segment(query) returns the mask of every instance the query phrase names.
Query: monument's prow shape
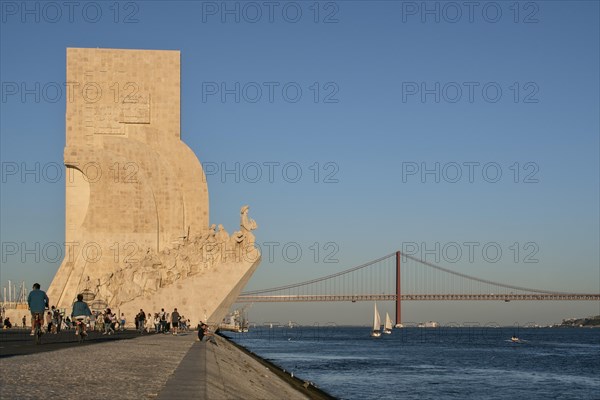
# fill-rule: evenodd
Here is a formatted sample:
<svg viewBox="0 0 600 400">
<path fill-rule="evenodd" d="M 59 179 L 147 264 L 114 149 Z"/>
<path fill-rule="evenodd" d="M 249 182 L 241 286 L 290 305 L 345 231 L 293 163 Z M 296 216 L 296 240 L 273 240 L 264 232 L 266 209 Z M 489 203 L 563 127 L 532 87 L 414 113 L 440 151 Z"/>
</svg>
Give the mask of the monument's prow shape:
<svg viewBox="0 0 600 400">
<path fill-rule="evenodd" d="M 64 154 L 66 170 L 66 255 L 48 291 L 51 304 L 69 310 L 77 294 L 82 292 L 94 308 L 110 307 L 126 314 L 130 321 L 141 308 L 146 312 L 171 311 L 175 307 L 195 324 L 201 319 L 219 323 L 261 260 L 251 232 L 257 224 L 248 217 L 248 206 L 241 210 L 241 230 L 230 237 L 222 228 L 216 233 L 214 225 L 209 228 L 209 209 L 206 179 L 200 161 L 180 138 L 180 51 L 94 49 L 68 48 L 67 55 L 66 143 Z"/>
</svg>

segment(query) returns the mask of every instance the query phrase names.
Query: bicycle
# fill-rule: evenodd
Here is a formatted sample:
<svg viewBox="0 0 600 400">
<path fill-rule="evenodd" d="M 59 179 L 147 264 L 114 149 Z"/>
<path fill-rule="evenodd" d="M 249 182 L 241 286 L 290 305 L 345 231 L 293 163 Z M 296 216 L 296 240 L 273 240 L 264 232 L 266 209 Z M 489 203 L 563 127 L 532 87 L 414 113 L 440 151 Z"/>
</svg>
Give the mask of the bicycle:
<svg viewBox="0 0 600 400">
<path fill-rule="evenodd" d="M 82 343 L 87 335 L 87 332 L 85 332 L 84 327 L 85 322 L 81 319 L 77 319 L 75 328 L 76 330 L 76 334 L 78 337 L 78 343 Z"/>
<path fill-rule="evenodd" d="M 34 340 L 36 345 L 42 344 L 41 343 L 41 338 L 43 334 L 43 328 L 42 330 L 43 320 L 43 313 L 35 313 L 34 326 Z"/>
</svg>

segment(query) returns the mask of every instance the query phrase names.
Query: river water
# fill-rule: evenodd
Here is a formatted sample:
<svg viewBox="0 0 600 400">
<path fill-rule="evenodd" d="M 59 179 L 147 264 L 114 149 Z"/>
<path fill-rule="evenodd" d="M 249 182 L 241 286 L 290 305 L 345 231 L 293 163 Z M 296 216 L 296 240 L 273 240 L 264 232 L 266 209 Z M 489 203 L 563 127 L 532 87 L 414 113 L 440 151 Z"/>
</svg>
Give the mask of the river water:
<svg viewBox="0 0 600 400">
<path fill-rule="evenodd" d="M 258 327 L 242 334 L 227 332 L 227 336 L 262 357 L 269 360 L 302 379 L 310 381 L 334 396 L 345 399 L 600 399 L 600 329 L 576 328 L 411 328 L 395 329 L 392 334 L 373 339 L 369 335 L 370 327 L 313 326 L 309 327 Z M 513 333 L 524 341 L 520 344 L 513 344 L 510 340 Z"/>
</svg>

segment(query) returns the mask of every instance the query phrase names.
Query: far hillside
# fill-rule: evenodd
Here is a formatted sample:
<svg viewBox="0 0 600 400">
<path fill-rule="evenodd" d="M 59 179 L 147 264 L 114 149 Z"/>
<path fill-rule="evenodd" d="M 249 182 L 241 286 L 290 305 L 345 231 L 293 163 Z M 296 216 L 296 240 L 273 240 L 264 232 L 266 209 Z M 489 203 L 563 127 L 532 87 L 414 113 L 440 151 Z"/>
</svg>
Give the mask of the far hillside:
<svg viewBox="0 0 600 400">
<path fill-rule="evenodd" d="M 566 327 L 600 327 L 600 315 L 596 316 L 576 319 L 574 318 L 568 319 L 564 319 L 560 325 Z"/>
</svg>

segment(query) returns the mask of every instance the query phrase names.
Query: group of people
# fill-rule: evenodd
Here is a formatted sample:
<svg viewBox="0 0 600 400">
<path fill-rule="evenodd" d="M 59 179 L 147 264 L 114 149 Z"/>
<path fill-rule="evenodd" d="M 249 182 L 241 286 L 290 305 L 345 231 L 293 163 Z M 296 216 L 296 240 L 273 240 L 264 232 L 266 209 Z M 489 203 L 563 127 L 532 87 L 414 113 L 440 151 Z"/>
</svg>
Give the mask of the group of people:
<svg viewBox="0 0 600 400">
<path fill-rule="evenodd" d="M 188 322 L 186 318 L 178 312 L 177 308 L 174 308 L 173 312 L 169 313 L 162 308 L 161 311 L 153 314 L 149 313 L 146 314 L 142 308 L 135 317 L 135 323 L 136 327 L 140 333 L 146 332 L 150 334 L 153 330 L 156 333 L 165 333 L 163 334 L 171 333 L 176 336 L 179 332 L 188 330 Z"/>
<path fill-rule="evenodd" d="M 53 306 L 48 311 L 49 300 L 47 295 L 40 287 L 39 283 L 35 283 L 32 290 L 28 296 L 28 303 L 31 313 L 31 336 L 35 330 L 36 314 L 40 317 L 43 326 L 47 332 L 58 333 L 62 327 L 69 329 L 72 325 L 83 324 L 82 334 L 87 334 L 87 329 L 103 331 L 103 334 L 108 335 L 114 334 L 117 330 L 124 330 L 126 323 L 124 312 L 119 316 L 108 308 L 101 312 L 92 312 L 80 293 L 77 297 L 77 301 L 73 303 L 71 315 L 63 319 L 63 314 Z M 179 332 L 188 330 L 188 320 L 175 309 L 170 313 L 165 312 L 164 308 L 159 312 L 146 314 L 142 308 L 135 317 L 135 327 L 140 332 L 171 333 L 176 336 Z M 23 317 L 23 325 L 25 325 L 25 317 Z M 76 335 L 80 331 L 76 329 Z"/>
<path fill-rule="evenodd" d="M 53 305 L 50 310 L 46 313 L 45 319 L 46 327 L 46 331 L 55 334 L 59 333 L 63 325 L 63 316 L 61 312 Z M 65 324 L 67 323 L 65 320 Z"/>
<path fill-rule="evenodd" d="M 92 315 L 91 311 L 88 306 L 83 300 L 83 297 L 80 293 L 77 297 L 77 300 L 73 305 L 71 316 L 67 316 L 63 322 L 63 315 L 54 305 L 49 309 L 49 299 L 47 295 L 41 288 L 39 283 L 33 284 L 33 290 L 29 293 L 27 301 L 31 312 L 31 335 L 35 335 L 36 321 L 39 320 L 40 328 L 44 327 L 46 332 L 57 334 L 64 327 L 69 328 L 71 323 L 82 322 Z M 26 316 L 23 316 L 23 325 L 25 325 Z M 82 331 L 85 333 L 85 329 Z"/>
</svg>

